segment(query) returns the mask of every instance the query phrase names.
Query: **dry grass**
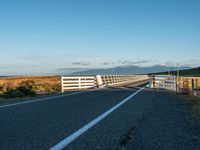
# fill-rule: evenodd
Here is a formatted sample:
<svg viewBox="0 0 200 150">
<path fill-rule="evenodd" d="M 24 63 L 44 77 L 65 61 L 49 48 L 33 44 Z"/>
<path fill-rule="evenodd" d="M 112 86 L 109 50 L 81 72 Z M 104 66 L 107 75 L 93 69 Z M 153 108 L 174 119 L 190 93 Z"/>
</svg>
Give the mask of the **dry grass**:
<svg viewBox="0 0 200 150">
<path fill-rule="evenodd" d="M 60 77 L 58 76 L 18 76 L 16 77 L 6 77 L 0 78 L 0 93 L 6 92 L 9 89 L 16 89 L 16 87 L 19 87 L 21 83 L 29 81 L 31 81 L 35 83 L 35 88 L 34 90 L 38 93 L 44 93 L 53 92 L 55 88 L 56 87 L 60 87 Z"/>
<path fill-rule="evenodd" d="M 197 121 L 200 126 L 200 97 L 196 97 L 188 95 L 182 95 L 180 96 L 182 100 L 183 98 L 187 103 L 188 101 L 188 103 L 190 106 L 191 110 L 193 113 L 193 117 L 196 121 L 197 119 Z"/>
</svg>

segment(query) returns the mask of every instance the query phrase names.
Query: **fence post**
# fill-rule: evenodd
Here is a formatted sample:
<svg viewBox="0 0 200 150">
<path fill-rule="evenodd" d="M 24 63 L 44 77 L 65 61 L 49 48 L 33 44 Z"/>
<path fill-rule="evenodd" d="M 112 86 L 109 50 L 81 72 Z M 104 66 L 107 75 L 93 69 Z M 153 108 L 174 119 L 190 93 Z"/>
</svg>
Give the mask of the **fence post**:
<svg viewBox="0 0 200 150">
<path fill-rule="evenodd" d="M 192 79 L 192 96 L 194 96 L 194 79 Z"/>
<path fill-rule="evenodd" d="M 198 79 L 196 79 L 196 96 L 198 96 Z"/>
<path fill-rule="evenodd" d="M 179 88 L 179 81 L 178 76 L 174 77 L 175 79 L 174 88 L 175 86 L 176 94 L 179 92 L 178 86 Z"/>
<path fill-rule="evenodd" d="M 78 82 L 79 80 L 78 84 L 79 82 L 79 89 L 81 89 L 81 77 L 79 77 Z"/>
<path fill-rule="evenodd" d="M 61 92 L 64 93 L 63 84 L 63 76 L 61 76 Z"/>
<path fill-rule="evenodd" d="M 176 87 L 175 85 L 176 91 L 176 95 L 178 92 L 178 83 L 179 85 L 178 80 L 178 74 L 176 77 L 176 84 L 175 82 Z"/>
<path fill-rule="evenodd" d="M 103 84 L 102 80 L 101 75 L 96 75 L 97 87 L 100 88 L 101 88 Z"/>
<path fill-rule="evenodd" d="M 152 84 L 153 86 L 153 75 L 150 76 L 149 84 L 149 88 L 153 88 Z"/>
<path fill-rule="evenodd" d="M 153 75 L 152 78 L 152 87 L 155 88 L 155 75 Z"/>
</svg>

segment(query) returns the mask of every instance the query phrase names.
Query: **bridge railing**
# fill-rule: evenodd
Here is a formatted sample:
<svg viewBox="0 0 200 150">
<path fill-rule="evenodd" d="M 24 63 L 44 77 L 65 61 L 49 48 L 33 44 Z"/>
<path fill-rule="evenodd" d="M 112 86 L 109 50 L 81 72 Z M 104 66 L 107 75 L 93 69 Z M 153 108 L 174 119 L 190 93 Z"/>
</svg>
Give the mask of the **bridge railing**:
<svg viewBox="0 0 200 150">
<path fill-rule="evenodd" d="M 149 79 L 148 75 L 101 75 L 96 75 L 94 76 L 62 76 L 61 79 L 61 84 L 62 92 L 69 90 L 86 89 L 88 88 L 103 87 L 111 85 L 114 85 L 122 83 L 131 82 L 133 83 L 136 82 L 144 81 Z"/>
<path fill-rule="evenodd" d="M 103 84 L 104 85 L 111 85 L 127 82 L 131 82 L 129 81 L 133 82 L 137 82 L 140 81 L 147 80 L 149 79 L 147 75 L 103 75 L 105 76 L 101 76 Z"/>
<path fill-rule="evenodd" d="M 83 89 L 91 88 L 96 87 L 96 77 L 94 76 L 65 76 L 67 77 L 62 76 L 61 78 L 61 82 L 62 86 L 61 84 L 62 92 L 63 92 L 67 90 Z"/>
</svg>

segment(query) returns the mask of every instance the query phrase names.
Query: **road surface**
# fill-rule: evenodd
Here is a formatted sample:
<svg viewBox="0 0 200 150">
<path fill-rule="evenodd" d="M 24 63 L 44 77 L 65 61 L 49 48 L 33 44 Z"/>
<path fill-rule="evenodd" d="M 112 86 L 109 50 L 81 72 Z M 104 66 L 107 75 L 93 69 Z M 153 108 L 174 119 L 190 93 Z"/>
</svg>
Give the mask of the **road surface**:
<svg viewBox="0 0 200 150">
<path fill-rule="evenodd" d="M 42 100 L 42 99 L 34 102 L 14 105 L 8 105 L 4 107 L 0 107 L 0 150 L 7 150 L 13 149 L 18 150 L 25 150 L 36 149 L 40 150 L 50 149 L 92 121 L 124 100 L 128 99 L 125 103 L 121 105 L 108 115 L 86 131 L 72 142 L 67 145 L 64 149 L 69 150 L 91 150 L 95 149 L 104 150 L 123 150 L 127 149 L 136 150 L 158 150 L 162 149 L 171 150 L 175 149 L 180 150 L 186 149 L 196 150 L 200 150 L 199 129 L 197 126 L 187 122 L 186 118 L 191 115 L 186 104 L 177 98 L 175 94 L 173 93 L 145 88 L 135 94 L 141 87 L 126 86 L 128 87 L 120 87 L 108 88 L 69 95 Z M 132 98 L 128 96 L 133 95 Z"/>
</svg>

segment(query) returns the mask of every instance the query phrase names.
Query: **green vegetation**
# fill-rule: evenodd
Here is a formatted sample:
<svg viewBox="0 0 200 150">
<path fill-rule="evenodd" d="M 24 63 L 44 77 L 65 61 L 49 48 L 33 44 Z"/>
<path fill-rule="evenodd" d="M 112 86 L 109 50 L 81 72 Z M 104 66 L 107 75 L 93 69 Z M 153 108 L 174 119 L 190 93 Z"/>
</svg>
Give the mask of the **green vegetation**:
<svg viewBox="0 0 200 150">
<path fill-rule="evenodd" d="M 188 70 L 184 70 L 180 71 L 180 75 L 183 76 L 190 76 L 195 77 L 193 76 L 200 77 L 200 67 L 197 68 L 190 69 Z"/>
<path fill-rule="evenodd" d="M 180 76 L 195 77 L 200 77 L 200 67 L 196 68 L 195 68 L 184 70 L 180 70 L 179 73 Z M 171 71 L 172 76 L 173 75 L 176 75 L 177 73 L 177 71 Z M 159 73 L 153 73 L 156 74 L 168 74 L 168 72 L 161 72 Z"/>
<path fill-rule="evenodd" d="M 190 106 L 191 110 L 193 113 L 193 118 L 191 119 L 190 117 L 190 121 L 194 119 L 197 120 L 197 121 L 200 126 L 200 97 L 196 97 L 187 95 L 182 95 L 180 96 L 182 100 L 183 98 Z"/>
<path fill-rule="evenodd" d="M 19 98 L 28 97 L 32 97 L 37 95 L 36 92 L 34 92 L 31 88 L 23 86 L 19 86 L 21 87 L 17 87 L 16 89 L 9 89 L 7 92 L 3 93 L 2 98 L 10 99 L 11 98 Z"/>
</svg>

